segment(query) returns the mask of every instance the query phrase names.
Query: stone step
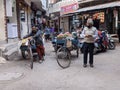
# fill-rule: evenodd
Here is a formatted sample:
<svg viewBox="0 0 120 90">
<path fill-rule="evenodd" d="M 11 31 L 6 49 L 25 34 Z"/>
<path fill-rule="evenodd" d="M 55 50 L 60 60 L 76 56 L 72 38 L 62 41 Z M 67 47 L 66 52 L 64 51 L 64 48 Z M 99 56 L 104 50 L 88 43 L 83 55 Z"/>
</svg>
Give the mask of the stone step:
<svg viewBox="0 0 120 90">
<path fill-rule="evenodd" d="M 13 43 L 11 43 L 3 44 L 1 47 L 0 45 L 0 49 L 4 52 L 6 52 L 11 49 L 17 45 L 17 42 Z"/>
<path fill-rule="evenodd" d="M 7 44 L 3 47 L 5 48 L 3 52 L 7 52 L 15 47 L 17 47 L 18 42 L 16 42 L 14 43 Z"/>
<path fill-rule="evenodd" d="M 3 56 L 6 60 L 10 60 L 15 57 L 18 56 L 18 47 L 17 46 L 15 47 L 4 53 L 3 52 Z"/>
</svg>

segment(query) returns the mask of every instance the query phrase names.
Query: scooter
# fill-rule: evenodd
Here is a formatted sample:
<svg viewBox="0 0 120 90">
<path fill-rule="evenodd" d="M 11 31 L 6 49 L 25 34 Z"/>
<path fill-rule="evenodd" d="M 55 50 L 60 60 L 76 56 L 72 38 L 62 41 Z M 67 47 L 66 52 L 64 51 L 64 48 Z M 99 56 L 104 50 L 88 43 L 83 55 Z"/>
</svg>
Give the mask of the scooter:
<svg viewBox="0 0 120 90">
<path fill-rule="evenodd" d="M 115 43 L 115 42 L 110 35 L 107 30 L 105 30 L 108 40 L 108 47 L 110 50 L 114 50 L 116 46 Z"/>
<path fill-rule="evenodd" d="M 32 70 L 33 68 L 33 62 L 34 60 L 38 60 L 38 54 L 36 50 L 35 40 L 33 39 L 25 38 L 27 39 L 24 39 L 20 42 L 22 43 L 20 47 L 21 53 L 23 58 L 26 59 L 27 59 L 27 57 L 28 55 L 31 61 L 30 66 Z"/>
<path fill-rule="evenodd" d="M 98 37 L 95 41 L 94 46 L 95 46 L 94 49 L 94 54 L 96 54 L 98 52 L 105 52 L 107 50 L 108 44 L 108 38 L 105 32 L 106 31 L 98 31 Z"/>
<path fill-rule="evenodd" d="M 96 39 L 96 40 L 94 44 L 94 49 L 93 54 L 96 54 L 98 52 L 105 52 L 107 49 L 103 42 L 103 41 L 100 40 L 102 39 Z"/>
<path fill-rule="evenodd" d="M 30 53 L 30 48 L 32 50 L 32 54 L 38 53 L 36 51 L 35 41 L 36 40 L 27 38 L 25 39 L 24 39 L 20 42 L 22 43 L 20 47 L 21 53 L 23 58 L 26 59 L 27 59 L 27 57 Z M 28 55 L 26 53 L 27 51 Z M 33 55 L 34 57 L 36 56 L 34 55 Z"/>
</svg>

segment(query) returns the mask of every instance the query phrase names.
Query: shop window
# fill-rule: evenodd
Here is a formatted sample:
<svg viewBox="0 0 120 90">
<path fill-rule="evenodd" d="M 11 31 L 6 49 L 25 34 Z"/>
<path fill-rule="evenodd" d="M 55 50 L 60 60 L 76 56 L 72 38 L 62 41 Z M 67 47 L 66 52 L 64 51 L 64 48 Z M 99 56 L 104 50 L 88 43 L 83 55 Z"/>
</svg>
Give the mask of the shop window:
<svg viewBox="0 0 120 90">
<path fill-rule="evenodd" d="M 25 12 L 26 11 L 22 10 L 21 9 L 20 14 L 21 21 L 25 21 Z"/>
<path fill-rule="evenodd" d="M 105 15 L 104 12 L 98 12 L 100 13 L 96 13 L 92 16 L 95 17 L 100 20 L 100 23 L 104 23 L 105 19 Z"/>
</svg>

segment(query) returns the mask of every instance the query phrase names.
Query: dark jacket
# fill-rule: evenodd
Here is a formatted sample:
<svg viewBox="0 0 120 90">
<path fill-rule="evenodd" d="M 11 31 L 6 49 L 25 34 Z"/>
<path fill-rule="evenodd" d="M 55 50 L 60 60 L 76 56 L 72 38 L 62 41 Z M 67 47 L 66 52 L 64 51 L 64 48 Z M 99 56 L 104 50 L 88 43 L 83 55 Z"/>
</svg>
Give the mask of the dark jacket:
<svg viewBox="0 0 120 90">
<path fill-rule="evenodd" d="M 39 29 L 37 32 L 33 37 L 35 39 L 36 43 L 36 45 L 43 45 L 42 34 L 42 33 Z"/>
<path fill-rule="evenodd" d="M 94 25 L 93 26 L 97 28 L 98 31 L 99 29 L 100 20 L 98 19 L 94 19 L 93 22 Z"/>
<path fill-rule="evenodd" d="M 42 34 L 43 33 L 39 30 L 36 32 L 32 32 L 23 38 L 26 38 L 32 36 L 33 38 L 34 40 L 35 38 L 35 44 L 38 45 L 43 45 Z"/>
</svg>

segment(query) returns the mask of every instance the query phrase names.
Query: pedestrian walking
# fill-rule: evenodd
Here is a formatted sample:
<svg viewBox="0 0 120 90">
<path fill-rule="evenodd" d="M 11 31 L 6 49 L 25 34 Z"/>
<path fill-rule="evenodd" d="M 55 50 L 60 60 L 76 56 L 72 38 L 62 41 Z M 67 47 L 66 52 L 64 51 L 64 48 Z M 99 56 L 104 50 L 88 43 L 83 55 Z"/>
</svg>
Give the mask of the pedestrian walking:
<svg viewBox="0 0 120 90">
<path fill-rule="evenodd" d="M 51 38 L 52 40 L 54 37 L 54 28 L 53 24 L 50 28 Z"/>
<path fill-rule="evenodd" d="M 87 63 L 88 53 L 89 55 L 89 61 L 90 67 L 94 67 L 93 62 L 93 57 L 94 43 L 96 37 L 97 39 L 98 34 L 97 30 L 93 25 L 93 20 L 90 18 L 89 17 L 87 21 L 86 28 L 85 26 L 82 32 L 81 37 L 84 38 L 84 43 L 83 47 L 84 51 L 83 66 L 83 67 L 87 67 Z"/>
<path fill-rule="evenodd" d="M 82 31 L 82 25 L 79 25 L 76 29 L 77 35 L 79 38 Z"/>
<path fill-rule="evenodd" d="M 49 41 L 50 39 L 50 30 L 46 25 L 45 32 L 45 41 Z"/>
</svg>

